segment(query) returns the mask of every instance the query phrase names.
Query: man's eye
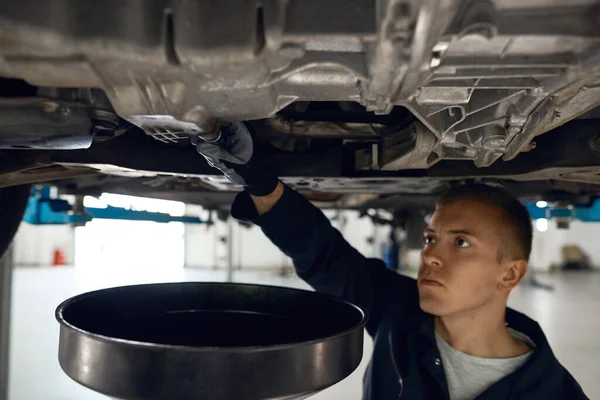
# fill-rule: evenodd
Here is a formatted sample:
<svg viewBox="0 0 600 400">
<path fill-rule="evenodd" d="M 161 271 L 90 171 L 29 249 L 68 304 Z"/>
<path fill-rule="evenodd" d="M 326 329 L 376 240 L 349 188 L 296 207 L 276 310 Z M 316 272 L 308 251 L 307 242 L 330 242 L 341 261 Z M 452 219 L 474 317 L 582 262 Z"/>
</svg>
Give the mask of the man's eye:
<svg viewBox="0 0 600 400">
<path fill-rule="evenodd" d="M 460 247 L 463 248 L 467 248 L 471 246 L 467 241 L 461 238 L 459 238 L 456 240 L 456 244 Z"/>
<path fill-rule="evenodd" d="M 431 236 L 426 236 L 423 241 L 425 245 L 435 244 L 435 238 Z"/>
</svg>

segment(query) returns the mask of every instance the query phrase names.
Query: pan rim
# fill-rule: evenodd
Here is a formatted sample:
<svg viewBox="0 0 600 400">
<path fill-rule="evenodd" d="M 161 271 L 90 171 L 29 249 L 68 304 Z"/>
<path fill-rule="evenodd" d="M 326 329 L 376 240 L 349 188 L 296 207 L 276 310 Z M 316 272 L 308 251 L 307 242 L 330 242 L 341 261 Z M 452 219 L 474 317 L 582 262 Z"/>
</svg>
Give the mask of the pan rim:
<svg viewBox="0 0 600 400">
<path fill-rule="evenodd" d="M 246 283 L 200 281 L 186 281 L 184 282 L 174 282 L 152 283 L 119 286 L 94 290 L 76 295 L 60 303 L 56 309 L 55 314 L 56 319 L 62 327 L 69 329 L 92 339 L 110 344 L 122 345 L 150 350 L 164 350 L 200 353 L 216 352 L 231 353 L 247 353 L 276 351 L 290 348 L 313 345 L 338 339 L 354 332 L 358 329 L 363 329 L 368 321 L 369 317 L 368 312 L 361 307 L 341 298 L 315 291 L 270 285 Z M 170 285 L 192 285 L 215 286 L 236 286 L 257 287 L 285 291 L 306 293 L 340 303 L 345 304 L 357 311 L 361 316 L 360 321 L 351 327 L 333 335 L 309 340 L 272 345 L 224 346 L 195 346 L 173 345 L 117 338 L 88 331 L 78 327 L 66 320 L 63 314 L 66 308 L 73 303 L 83 298 L 117 289 L 140 287 L 148 287 L 167 286 Z"/>
</svg>

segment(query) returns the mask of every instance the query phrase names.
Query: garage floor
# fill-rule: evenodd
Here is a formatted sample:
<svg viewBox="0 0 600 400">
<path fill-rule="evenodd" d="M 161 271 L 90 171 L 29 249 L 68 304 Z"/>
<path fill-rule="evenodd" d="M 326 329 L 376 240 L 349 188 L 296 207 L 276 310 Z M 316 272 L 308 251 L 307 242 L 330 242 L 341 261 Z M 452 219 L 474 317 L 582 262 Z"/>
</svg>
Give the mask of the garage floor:
<svg viewBox="0 0 600 400">
<path fill-rule="evenodd" d="M 138 283 L 169 281 L 224 281 L 226 272 L 188 269 L 172 269 L 168 270 L 118 267 L 86 268 L 59 267 L 55 268 L 19 268 L 14 271 L 13 308 L 9 400 L 98 400 L 106 398 L 78 385 L 62 373 L 57 361 L 58 325 L 54 319 L 54 309 L 63 300 L 78 293 L 105 287 Z M 600 398 L 600 340 L 597 335 L 600 330 L 600 273 L 568 273 L 557 275 L 540 276 L 540 280 L 556 285 L 553 292 L 527 287 L 520 288 L 512 294 L 510 305 L 536 319 L 544 329 L 557 357 L 574 375 L 590 398 Z M 360 399 L 363 373 L 372 347 L 370 339 L 365 342 L 365 357 L 359 369 L 343 382 L 315 396 L 315 400 Z M 295 276 L 283 278 L 269 272 L 236 272 L 236 280 L 302 288 L 309 288 Z"/>
</svg>

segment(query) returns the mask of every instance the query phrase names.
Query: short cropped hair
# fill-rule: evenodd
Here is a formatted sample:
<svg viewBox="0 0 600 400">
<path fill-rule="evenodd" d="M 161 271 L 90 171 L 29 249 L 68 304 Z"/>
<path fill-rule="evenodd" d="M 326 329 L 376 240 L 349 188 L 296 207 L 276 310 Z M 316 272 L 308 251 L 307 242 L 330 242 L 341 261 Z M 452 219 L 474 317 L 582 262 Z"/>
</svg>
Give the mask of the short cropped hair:
<svg viewBox="0 0 600 400">
<path fill-rule="evenodd" d="M 532 245 L 533 231 L 531 217 L 528 211 L 524 205 L 506 190 L 500 187 L 471 183 L 469 184 L 459 185 L 451 188 L 438 198 L 437 204 L 442 205 L 446 205 L 461 200 L 474 201 L 495 206 L 503 212 L 503 216 L 507 224 L 506 241 L 499 252 L 498 257 L 499 262 L 508 257 L 515 259 L 523 259 L 528 261 L 530 256 Z"/>
</svg>

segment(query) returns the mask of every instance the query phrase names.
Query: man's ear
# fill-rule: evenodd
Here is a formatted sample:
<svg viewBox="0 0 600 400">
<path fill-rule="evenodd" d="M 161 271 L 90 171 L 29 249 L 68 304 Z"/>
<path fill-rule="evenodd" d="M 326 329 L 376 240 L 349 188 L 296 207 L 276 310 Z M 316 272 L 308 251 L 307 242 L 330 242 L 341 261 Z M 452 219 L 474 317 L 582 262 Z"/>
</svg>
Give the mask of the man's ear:
<svg viewBox="0 0 600 400">
<path fill-rule="evenodd" d="M 525 276 L 528 269 L 528 265 L 527 261 L 523 260 L 514 260 L 505 262 L 505 266 L 504 273 L 499 284 L 497 288 L 503 291 L 509 292 L 516 287 L 519 283 Z"/>
</svg>

